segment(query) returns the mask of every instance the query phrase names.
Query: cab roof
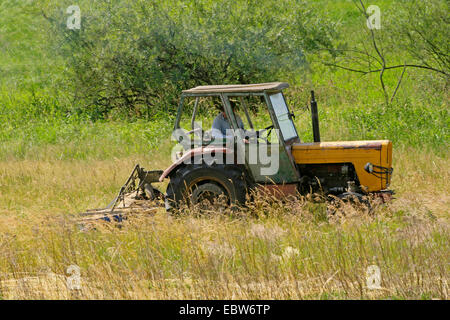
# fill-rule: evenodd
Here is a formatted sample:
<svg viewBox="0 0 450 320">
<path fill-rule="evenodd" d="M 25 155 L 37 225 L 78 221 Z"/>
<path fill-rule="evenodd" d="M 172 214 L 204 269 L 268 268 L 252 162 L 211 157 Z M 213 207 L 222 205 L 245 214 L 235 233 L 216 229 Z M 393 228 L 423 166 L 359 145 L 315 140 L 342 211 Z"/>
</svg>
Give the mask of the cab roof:
<svg viewBox="0 0 450 320">
<path fill-rule="evenodd" d="M 217 85 L 199 86 L 192 88 L 188 90 L 183 90 L 183 93 L 194 94 L 200 94 L 223 93 L 241 93 L 252 92 L 277 91 L 284 89 L 289 87 L 288 83 L 284 82 L 269 82 L 271 83 L 249 84 L 221 85 Z"/>
</svg>

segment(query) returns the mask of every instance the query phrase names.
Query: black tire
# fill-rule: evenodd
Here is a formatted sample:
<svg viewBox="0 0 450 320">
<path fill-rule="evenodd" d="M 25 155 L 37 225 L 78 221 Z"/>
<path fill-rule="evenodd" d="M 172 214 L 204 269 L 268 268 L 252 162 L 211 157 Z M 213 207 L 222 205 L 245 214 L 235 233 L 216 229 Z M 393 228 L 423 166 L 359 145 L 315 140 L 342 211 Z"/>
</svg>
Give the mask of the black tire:
<svg viewBox="0 0 450 320">
<path fill-rule="evenodd" d="M 196 204 L 192 196 L 195 195 L 195 190 L 206 191 L 216 193 L 219 197 L 219 193 L 227 196 L 229 206 L 236 206 L 244 205 L 246 196 L 247 188 L 246 180 L 242 169 L 234 165 L 224 165 L 216 164 L 208 165 L 204 163 L 202 164 L 195 164 L 185 165 L 177 168 L 175 172 L 170 175 L 170 181 L 166 191 L 165 202 L 166 210 L 171 211 L 179 207 L 182 202 L 189 204 Z"/>
</svg>

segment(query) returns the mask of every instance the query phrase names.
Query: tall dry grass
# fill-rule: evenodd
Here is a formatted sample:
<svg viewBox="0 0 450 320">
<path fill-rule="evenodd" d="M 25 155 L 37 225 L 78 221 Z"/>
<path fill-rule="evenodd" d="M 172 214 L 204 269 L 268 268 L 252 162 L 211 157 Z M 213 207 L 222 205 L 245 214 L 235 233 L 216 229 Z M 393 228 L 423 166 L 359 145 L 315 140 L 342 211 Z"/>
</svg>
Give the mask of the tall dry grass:
<svg viewBox="0 0 450 320">
<path fill-rule="evenodd" d="M 113 197 L 135 162 L 139 162 L 147 167 L 165 167 L 165 158 L 135 158 L 100 161 L 18 161 L 0 163 L 0 298 L 5 299 L 90 299 L 94 298 L 133 299 L 363 299 L 381 298 L 412 299 L 448 299 L 449 244 L 448 159 L 413 150 L 398 150 L 395 157 L 395 174 L 392 187 L 398 191 L 397 199 L 386 206 L 378 207 L 372 215 L 348 208 L 345 215 L 327 217 L 326 204 L 306 198 L 283 200 L 258 197 L 246 208 L 231 214 L 200 215 L 187 211 L 178 216 L 169 216 L 161 209 L 152 214 L 132 216 L 121 224 L 98 222 L 94 229 L 82 228 L 76 220 L 76 213 L 86 209 L 105 206 Z M 67 290 L 67 266 L 74 264 L 81 268 L 81 290 Z M 381 269 L 381 289 L 367 289 L 367 267 L 374 264 Z"/>
</svg>

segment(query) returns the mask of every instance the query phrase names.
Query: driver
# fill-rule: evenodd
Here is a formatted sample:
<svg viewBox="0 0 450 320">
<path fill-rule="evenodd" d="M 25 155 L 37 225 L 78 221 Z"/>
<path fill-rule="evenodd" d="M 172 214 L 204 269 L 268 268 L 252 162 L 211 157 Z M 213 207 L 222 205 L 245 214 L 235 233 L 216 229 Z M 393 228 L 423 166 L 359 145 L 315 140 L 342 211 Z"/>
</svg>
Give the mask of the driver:
<svg viewBox="0 0 450 320">
<path fill-rule="evenodd" d="M 227 130 L 231 130 L 231 126 L 228 118 L 222 105 L 221 111 L 216 117 L 213 122 L 212 127 L 212 136 L 216 139 L 227 139 L 234 137 L 231 135 L 227 135 Z M 231 107 L 236 118 L 238 125 L 239 129 L 245 130 L 243 122 L 239 116 L 235 113 L 236 105 L 233 101 L 230 101 Z"/>
</svg>

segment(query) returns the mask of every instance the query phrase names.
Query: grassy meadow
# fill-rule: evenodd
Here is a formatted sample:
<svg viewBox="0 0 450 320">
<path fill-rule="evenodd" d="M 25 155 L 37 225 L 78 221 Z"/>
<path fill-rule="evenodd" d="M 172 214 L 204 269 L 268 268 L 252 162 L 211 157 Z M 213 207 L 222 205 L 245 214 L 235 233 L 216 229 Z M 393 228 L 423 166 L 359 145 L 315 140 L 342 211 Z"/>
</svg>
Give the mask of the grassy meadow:
<svg viewBox="0 0 450 320">
<path fill-rule="evenodd" d="M 362 75 L 322 65 L 320 55 L 308 57 L 309 67 L 296 76 L 272 81 L 288 81 L 291 86 L 286 92 L 288 103 L 297 116 L 295 122 L 302 141 L 313 141 L 309 111 L 305 109 L 312 88 L 317 92 L 322 141 L 392 139 L 394 172 L 391 188 L 396 191 L 395 200 L 368 213 L 362 209 L 346 207 L 345 214 L 327 217 L 325 202 L 315 201 L 316 195 L 282 200 L 260 194 L 245 209 L 227 214 L 199 215 L 187 208 L 178 216 L 168 215 L 163 208 L 132 217 L 120 224 L 98 222 L 95 229 L 85 230 L 76 221 L 77 214 L 87 209 L 104 207 L 113 199 L 136 163 L 148 169 L 163 169 L 170 165 L 172 114 L 155 116 L 151 119 L 114 117 L 94 120 L 85 114 L 72 112 L 65 91 L 57 85 L 66 73 L 64 63 L 46 45 L 48 27 L 44 18 L 26 1 L 0 1 L 0 299 L 448 299 L 450 250 L 449 216 L 450 200 L 448 82 L 423 70 L 408 69 L 396 99 L 389 105 L 383 104 L 377 74 Z M 351 34 L 358 28 L 358 13 L 351 1 L 322 1 L 315 2 L 327 17 L 341 21 L 341 31 Z M 68 290 L 66 285 L 67 267 L 75 264 L 81 269 L 81 290 Z M 381 289 L 370 289 L 367 285 L 367 267 L 377 265 L 381 272 Z M 395 88 L 401 69 L 385 74 L 385 82 Z M 390 1 L 373 1 L 382 7 L 390 5 Z"/>
</svg>

